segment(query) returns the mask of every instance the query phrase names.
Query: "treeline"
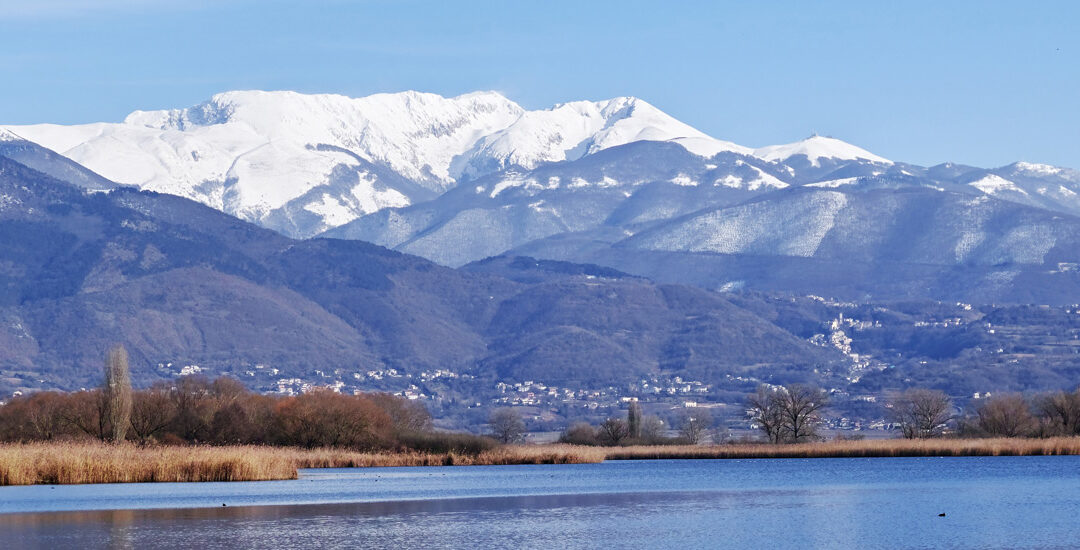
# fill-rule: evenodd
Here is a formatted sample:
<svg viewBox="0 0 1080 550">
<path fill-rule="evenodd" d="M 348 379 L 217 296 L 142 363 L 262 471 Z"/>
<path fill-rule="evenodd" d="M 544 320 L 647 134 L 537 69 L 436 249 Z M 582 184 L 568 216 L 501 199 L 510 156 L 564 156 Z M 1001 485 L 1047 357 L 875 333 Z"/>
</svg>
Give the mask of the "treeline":
<svg viewBox="0 0 1080 550">
<path fill-rule="evenodd" d="M 884 405 L 887 417 L 903 438 L 916 439 L 943 437 L 966 438 L 1042 438 L 1080 436 L 1080 387 L 1072 392 L 1058 391 L 1031 395 L 1015 394 L 999 394 L 976 400 L 966 411 L 959 411 L 950 397 L 938 390 L 914 388 L 892 396 Z M 625 417 L 614 416 L 595 426 L 582 422 L 571 424 L 561 435 L 560 442 L 583 445 L 622 446 L 633 445 L 677 445 L 707 443 L 721 444 L 732 442 L 726 426 L 714 426 L 712 417 L 706 408 L 688 408 L 680 411 L 673 425 L 669 427 L 656 416 L 643 416 L 638 402 L 631 402 Z M 745 409 L 751 428 L 758 431 L 765 442 L 775 444 L 805 443 L 824 440 L 820 432 L 829 403 L 828 394 L 819 388 L 800 384 L 782 386 L 762 385 L 745 399 Z"/>
<path fill-rule="evenodd" d="M 581 421 L 570 425 L 561 435 L 559 441 L 563 443 L 598 446 L 663 445 L 695 445 L 708 442 L 719 444 L 728 441 L 728 431 L 726 427 L 714 426 L 712 416 L 708 409 L 696 407 L 682 409 L 676 416 L 674 427 L 676 435 L 669 435 L 670 430 L 665 422 L 655 415 L 644 415 L 638 402 L 634 401 L 630 403 L 625 419 L 613 415 L 596 426 Z"/>
<path fill-rule="evenodd" d="M 212 380 L 198 374 L 159 382 L 144 390 L 132 390 L 128 369 L 128 356 L 122 345 L 108 349 L 104 367 L 104 381 L 100 388 L 71 393 L 42 392 L 16 397 L 0 407 L 0 442 L 24 442 L 94 438 L 103 441 L 149 444 L 275 445 L 308 448 L 332 447 L 362 450 L 414 450 L 423 452 L 476 454 L 496 447 L 495 440 L 470 434 L 433 432 L 431 416 L 422 404 L 383 392 L 348 396 L 329 389 L 318 389 L 296 396 L 274 396 L 250 392 L 240 381 L 225 376 Z"/>
<path fill-rule="evenodd" d="M 250 392 L 236 379 L 221 377 L 213 380 L 196 375 L 158 383 L 146 389 L 132 391 L 130 395 L 130 414 L 125 421 L 110 405 L 110 393 L 103 388 L 69 393 L 47 391 L 14 398 L 0 408 L 0 440 L 8 442 L 46 441 L 62 439 L 94 438 L 104 441 L 116 440 L 115 434 L 123 433 L 122 439 L 143 444 L 157 443 L 174 444 L 196 443 L 217 444 L 260 444 L 306 447 L 343 447 L 359 449 L 385 449 L 405 446 L 425 439 L 432 420 L 421 404 L 388 394 L 345 395 L 321 388 L 298 396 L 274 396 Z M 117 422 L 127 422 L 122 431 L 118 429 Z"/>
<path fill-rule="evenodd" d="M 1072 392 L 1058 391 L 1031 395 L 1015 394 L 997 394 L 978 400 L 964 414 L 956 414 L 952 400 L 941 391 L 915 388 L 908 390 L 890 400 L 887 405 L 890 415 L 905 438 L 926 438 L 954 434 L 961 437 L 1051 437 L 1080 435 L 1080 388 Z"/>
</svg>

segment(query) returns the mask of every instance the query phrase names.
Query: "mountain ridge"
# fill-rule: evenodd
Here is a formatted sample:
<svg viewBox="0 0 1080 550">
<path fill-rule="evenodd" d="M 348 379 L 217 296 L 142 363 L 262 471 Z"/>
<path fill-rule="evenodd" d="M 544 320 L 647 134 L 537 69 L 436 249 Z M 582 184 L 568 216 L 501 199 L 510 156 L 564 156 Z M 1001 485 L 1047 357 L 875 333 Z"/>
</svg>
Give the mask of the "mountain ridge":
<svg viewBox="0 0 1080 550">
<path fill-rule="evenodd" d="M 752 156 L 756 150 L 712 137 L 672 117 L 637 97 L 620 97 L 607 100 L 560 103 L 548 109 L 527 110 L 496 92 L 475 92 L 450 98 L 414 91 L 350 98 L 342 95 L 250 90 L 219 93 L 189 108 L 131 112 L 121 123 L 98 123 L 68 126 L 45 124 L 7 127 L 15 132 L 119 183 L 183 196 L 295 237 L 308 237 L 384 208 L 414 205 L 462 183 L 504 170 L 532 170 L 547 164 L 576 160 L 609 148 L 641 141 L 670 141 L 705 159 L 724 152 Z"/>
</svg>

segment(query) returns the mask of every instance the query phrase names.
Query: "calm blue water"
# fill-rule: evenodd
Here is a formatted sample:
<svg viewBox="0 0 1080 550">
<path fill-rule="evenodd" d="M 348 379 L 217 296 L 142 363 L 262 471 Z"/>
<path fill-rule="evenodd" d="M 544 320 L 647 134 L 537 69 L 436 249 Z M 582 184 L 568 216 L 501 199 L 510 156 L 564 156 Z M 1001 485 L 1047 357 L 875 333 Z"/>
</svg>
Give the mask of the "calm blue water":
<svg viewBox="0 0 1080 550">
<path fill-rule="evenodd" d="M 578 465 L 305 470 L 296 481 L 273 482 L 0 487 L 0 548 L 276 548 L 293 547 L 614 548 L 1075 548 L 1080 546 L 1080 457 L 999 457 L 995 458 L 902 458 L 874 459 L 633 461 Z"/>
</svg>

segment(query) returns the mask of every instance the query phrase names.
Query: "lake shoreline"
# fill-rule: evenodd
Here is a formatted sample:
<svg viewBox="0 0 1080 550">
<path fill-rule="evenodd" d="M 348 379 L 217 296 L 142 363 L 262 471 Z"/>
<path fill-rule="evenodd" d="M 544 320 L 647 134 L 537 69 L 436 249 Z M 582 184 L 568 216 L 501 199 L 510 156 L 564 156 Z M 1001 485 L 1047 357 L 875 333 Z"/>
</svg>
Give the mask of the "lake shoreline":
<svg viewBox="0 0 1080 550">
<path fill-rule="evenodd" d="M 623 460 L 708 459 L 846 458 L 1080 455 L 1080 436 L 1041 439 L 1009 439 L 842 440 L 796 444 L 749 444 L 601 447 L 591 447 L 560 444 L 534 445 L 508 445 L 480 453 L 364 452 L 341 449 L 308 449 L 266 446 L 159 446 L 113 445 L 91 442 L 0 444 L 0 485 L 60 485 L 98 483 L 257 481 L 297 479 L 299 469 L 315 468 L 355 468 L 409 466 L 519 465 L 536 464 L 576 464 Z"/>
</svg>

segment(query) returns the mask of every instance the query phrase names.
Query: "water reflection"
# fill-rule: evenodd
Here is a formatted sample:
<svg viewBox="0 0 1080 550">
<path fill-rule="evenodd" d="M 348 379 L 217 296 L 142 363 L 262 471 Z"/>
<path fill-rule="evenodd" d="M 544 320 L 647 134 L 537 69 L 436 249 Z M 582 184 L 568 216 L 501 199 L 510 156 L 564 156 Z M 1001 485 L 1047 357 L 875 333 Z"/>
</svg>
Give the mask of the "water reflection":
<svg viewBox="0 0 1080 550">
<path fill-rule="evenodd" d="M 0 488 L 0 510 L 72 510 L 67 511 L 0 514 L 0 548 L 275 548 L 390 547 L 584 548 L 639 547 L 662 548 L 1071 548 L 1080 537 L 1080 457 L 1012 457 L 975 459 L 882 459 L 630 462 L 593 465 L 311 471 L 297 481 L 241 484 L 178 484 Z M 77 508 L 132 506 L 190 506 L 194 502 L 205 506 L 157 509 L 81 511 Z"/>
<path fill-rule="evenodd" d="M 564 523 L 559 538 L 568 531 L 581 530 L 583 524 L 614 519 L 630 511 L 647 514 L 666 507 L 715 507 L 723 500 L 738 501 L 738 494 L 673 493 L 637 494 L 624 493 L 501 497 L 367 503 L 339 503 L 308 505 L 252 506 L 191 509 L 117 510 L 14 514 L 0 515 L 0 542 L 4 547 L 55 548 L 74 546 L 85 548 L 132 548 L 159 547 L 239 548 L 354 545 L 399 546 L 458 546 L 469 541 L 504 547 L 512 540 L 517 547 L 528 547 L 552 536 L 534 532 L 539 520 Z M 467 528 L 478 523 L 487 524 L 483 533 Z M 602 533 L 595 532 L 595 543 L 603 542 Z"/>
</svg>

